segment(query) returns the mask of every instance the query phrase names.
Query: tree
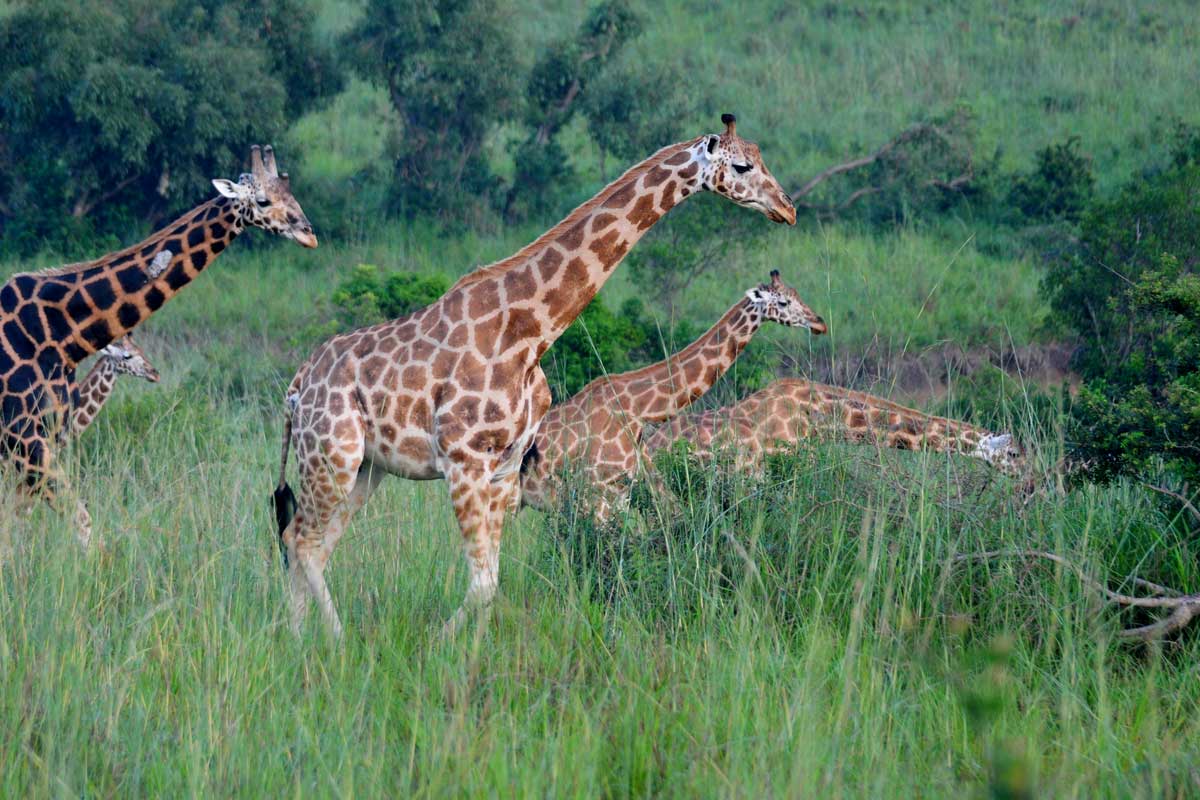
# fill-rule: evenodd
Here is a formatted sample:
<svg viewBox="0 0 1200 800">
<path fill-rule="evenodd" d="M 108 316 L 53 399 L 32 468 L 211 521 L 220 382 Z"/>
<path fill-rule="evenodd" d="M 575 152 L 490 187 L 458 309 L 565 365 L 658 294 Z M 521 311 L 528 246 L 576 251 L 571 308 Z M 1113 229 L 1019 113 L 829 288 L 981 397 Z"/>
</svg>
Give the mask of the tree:
<svg viewBox="0 0 1200 800">
<path fill-rule="evenodd" d="M 1081 341 L 1075 364 L 1086 382 L 1074 407 L 1070 436 L 1074 458 L 1087 465 L 1092 477 L 1105 479 L 1119 473 L 1144 473 L 1159 459 L 1187 481 L 1200 481 L 1200 332 L 1200 157 L 1200 132 L 1190 141 L 1182 141 L 1173 163 L 1158 173 L 1132 183 L 1111 200 L 1095 203 L 1084 213 L 1074 254 L 1051 264 L 1044 282 L 1057 323 Z"/>
<path fill-rule="evenodd" d="M 199 3 L 121 0 L 105 3 L 79 3 L 72 0 L 41 0 L 22 4 L 0 22 L 0 228 L 6 249 L 30 250 L 48 241 L 59 246 L 98 234 L 123 233 L 131 223 L 155 222 L 169 211 L 208 193 L 210 178 L 226 175 L 243 158 L 247 144 L 277 137 L 294 118 L 340 87 L 340 75 L 329 52 L 318 44 L 303 0 L 208 0 Z"/>
<path fill-rule="evenodd" d="M 427 211 L 449 217 L 489 203 L 497 184 L 483 151 L 485 138 L 494 125 L 508 117 L 518 85 L 519 64 L 514 64 L 515 45 L 508 22 L 511 17 L 506 6 L 492 0 L 369 0 L 360 22 L 347 33 L 344 41 L 355 69 L 365 78 L 385 88 L 404 125 L 393 142 L 395 165 L 393 204 L 406 211 Z"/>
<path fill-rule="evenodd" d="M 530 130 L 526 138 L 516 146 L 514 154 L 515 175 L 505 205 L 506 216 L 518 216 L 557 210 L 561 198 L 567 193 L 573 174 L 568 157 L 555 138 L 572 119 L 610 61 L 642 31 L 641 20 L 626 0 L 603 0 L 591 9 L 574 35 L 555 42 L 540 55 L 528 76 L 525 94 L 525 118 Z"/>
</svg>

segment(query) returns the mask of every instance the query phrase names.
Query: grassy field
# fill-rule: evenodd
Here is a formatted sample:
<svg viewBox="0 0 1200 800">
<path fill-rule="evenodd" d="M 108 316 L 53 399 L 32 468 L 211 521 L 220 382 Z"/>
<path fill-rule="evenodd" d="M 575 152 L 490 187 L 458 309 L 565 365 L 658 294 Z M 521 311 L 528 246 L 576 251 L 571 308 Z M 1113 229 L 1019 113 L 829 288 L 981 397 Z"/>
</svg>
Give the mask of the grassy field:
<svg viewBox="0 0 1200 800">
<path fill-rule="evenodd" d="M 443 484 L 390 481 L 352 525 L 327 574 L 348 632 L 336 645 L 313 623 L 299 640 L 286 629 L 286 594 L 267 503 L 277 469 L 281 396 L 296 366 L 329 330 L 329 294 L 355 263 L 458 274 L 513 252 L 551 222 L 453 236 L 417 223 L 383 222 L 339 187 L 384 155 L 389 111 L 377 93 L 355 81 L 332 107 L 279 134 L 281 156 L 323 242 L 317 251 L 243 240 L 138 333 L 165 378 L 155 387 L 126 382 L 68 459 L 107 548 L 82 555 L 66 520 L 40 509 L 21 522 L 0 504 L 0 796 L 826 796 L 1183 797 L 1200 795 L 1200 639 L 1192 632 L 1160 649 L 1129 645 L 1115 634 L 1149 618 L 1115 613 L 1069 570 L 1010 562 L 954 566 L 954 555 L 994 547 L 1049 547 L 1116 589 L 1134 575 L 1198 592 L 1197 544 L 1147 489 L 1131 481 L 1017 502 L 1012 483 L 961 460 L 813 444 L 757 482 L 729 485 L 719 474 L 694 474 L 683 518 L 666 527 L 638 511 L 617 531 L 597 533 L 571 509 L 561 519 L 527 511 L 508 527 L 493 617 L 447 642 L 437 634 L 466 589 L 457 531 Z M 776 173 L 800 181 L 828 164 L 877 146 L 909 123 L 966 102 L 978 119 L 982 156 L 1009 170 L 1029 168 L 1036 149 L 1075 134 L 1094 159 L 1100 191 L 1111 191 L 1161 155 L 1161 129 L 1194 108 L 1200 24 L 1188 3 L 1122 3 L 800 4 L 774 15 L 748 3 L 708 7 L 671 0 L 651 16 L 633 57 L 680 59 L 706 102 L 687 130 L 713 130 L 717 113 L 733 109 Z M 831 325 L 827 338 L 770 329 L 761 334 L 800 364 L 854 358 L 868 348 L 897 357 L 945 343 L 1000 351 L 1046 340 L 1040 267 L 975 221 L 953 217 L 889 230 L 813 222 L 769 232 L 689 288 L 678 308 L 705 325 L 776 266 Z M 588 3 L 529 3 L 513 17 L 529 47 L 576 25 Z M 1061 432 L 1018 403 L 1003 410 L 1046 470 L 1060 454 Z M 599 186 L 599 156 L 578 128 L 565 139 L 590 192 Z M 641 296 L 656 315 L 655 295 L 618 271 L 604 299 Z M 329 36 L 346 25 L 354 3 L 319 2 L 320 21 Z M 53 255 L 0 266 L 0 275 L 57 263 Z"/>
<path fill-rule="evenodd" d="M 509 530 L 502 561 L 502 589 L 491 620 L 448 642 L 438 638 L 440 624 L 461 600 L 465 577 L 443 485 L 390 482 L 351 529 L 328 573 L 349 632 L 340 646 L 324 637 L 315 618 L 302 640 L 286 627 L 285 588 L 266 509 L 277 444 L 276 420 L 251 403 L 171 392 L 127 392 L 80 445 L 79 463 L 106 551 L 81 555 L 66 522 L 40 511 L 27 526 L 0 521 L 5 547 L 0 646 L 6 675 L 0 693 L 1 792 L 7 796 L 481 794 L 773 796 L 1024 794 L 1089 797 L 1188 796 L 1198 791 L 1197 638 L 1159 653 L 1113 640 L 1121 624 L 1069 571 L 1007 563 L 953 570 L 948 558 L 990 546 L 1048 546 L 1070 555 L 1115 586 L 1132 573 L 1196 587 L 1195 555 L 1145 494 L 1124 485 L 1017 505 L 1009 484 L 957 460 L 883 457 L 865 448 L 813 446 L 762 485 L 711 488 L 701 475 L 683 520 L 667 532 L 638 520 L 602 537 L 577 520 L 544 521 L 528 511 Z"/>
</svg>

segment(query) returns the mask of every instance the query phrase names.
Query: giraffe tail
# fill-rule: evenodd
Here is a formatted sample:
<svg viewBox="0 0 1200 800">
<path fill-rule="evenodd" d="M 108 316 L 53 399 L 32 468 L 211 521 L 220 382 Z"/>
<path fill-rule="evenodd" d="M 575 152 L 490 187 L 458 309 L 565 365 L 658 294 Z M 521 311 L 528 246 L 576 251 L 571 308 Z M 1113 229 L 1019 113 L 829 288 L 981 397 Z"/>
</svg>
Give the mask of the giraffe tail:
<svg viewBox="0 0 1200 800">
<path fill-rule="evenodd" d="M 290 412 L 285 420 L 279 480 L 273 494 L 272 503 L 278 530 L 278 545 L 281 555 L 283 565 L 285 569 L 289 566 L 287 548 L 283 538 L 284 533 L 296 513 L 297 505 L 295 495 L 286 481 L 286 469 L 289 453 L 292 430 L 292 417 Z"/>
</svg>

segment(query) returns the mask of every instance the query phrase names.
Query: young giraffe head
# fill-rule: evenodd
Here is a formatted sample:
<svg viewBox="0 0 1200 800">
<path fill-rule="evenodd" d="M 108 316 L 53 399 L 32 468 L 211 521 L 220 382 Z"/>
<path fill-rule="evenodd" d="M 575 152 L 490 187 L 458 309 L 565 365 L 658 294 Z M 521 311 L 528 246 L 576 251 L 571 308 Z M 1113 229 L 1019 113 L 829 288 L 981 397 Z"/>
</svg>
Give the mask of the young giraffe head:
<svg viewBox="0 0 1200 800">
<path fill-rule="evenodd" d="M 127 335 L 107 346 L 100 351 L 100 358 L 107 359 L 117 373 L 130 375 L 142 378 L 153 383 L 159 381 L 160 375 L 130 336 Z"/>
<path fill-rule="evenodd" d="M 770 281 L 747 291 L 746 295 L 762 315 L 763 319 L 790 327 L 803 327 L 815 335 L 824 334 L 828 328 L 821 318 L 801 299 L 796 290 L 781 281 L 779 270 L 771 270 Z"/>
<path fill-rule="evenodd" d="M 255 145 L 251 149 L 251 172 L 242 174 L 237 182 L 224 179 L 214 179 L 212 183 L 221 195 L 234 201 L 236 209 L 245 225 L 254 226 L 290 239 L 307 248 L 316 248 L 318 242 L 311 225 L 300 206 L 291 193 L 288 173 L 278 174 L 273 148 L 269 144 L 264 150 Z"/>
<path fill-rule="evenodd" d="M 725 134 L 703 136 L 703 145 L 698 152 L 701 169 L 701 187 L 723 196 L 740 205 L 759 210 L 774 222 L 795 225 L 796 211 L 790 198 L 764 164 L 757 145 L 736 135 L 736 116 L 726 113 L 721 118 L 726 127 Z"/>
</svg>

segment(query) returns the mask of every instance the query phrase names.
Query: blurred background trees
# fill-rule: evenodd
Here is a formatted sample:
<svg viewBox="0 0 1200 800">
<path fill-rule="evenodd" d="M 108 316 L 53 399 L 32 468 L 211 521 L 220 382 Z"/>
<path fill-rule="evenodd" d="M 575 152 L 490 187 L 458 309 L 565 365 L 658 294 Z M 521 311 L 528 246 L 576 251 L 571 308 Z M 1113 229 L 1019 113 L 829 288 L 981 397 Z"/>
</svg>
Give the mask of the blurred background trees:
<svg viewBox="0 0 1200 800">
<path fill-rule="evenodd" d="M 0 230 L 4 251 L 28 252 L 48 245 L 67 250 L 103 247 L 96 240 L 123 236 L 129 227 L 150 224 L 210 193 L 209 179 L 233 174 L 245 157 L 248 144 L 282 132 L 289 122 L 341 87 L 341 74 L 330 49 L 319 44 L 302 0 L 174 2 L 120 0 L 104 3 L 79 3 L 72 0 L 41 0 L 21 5 L 0 21 Z"/>
</svg>

